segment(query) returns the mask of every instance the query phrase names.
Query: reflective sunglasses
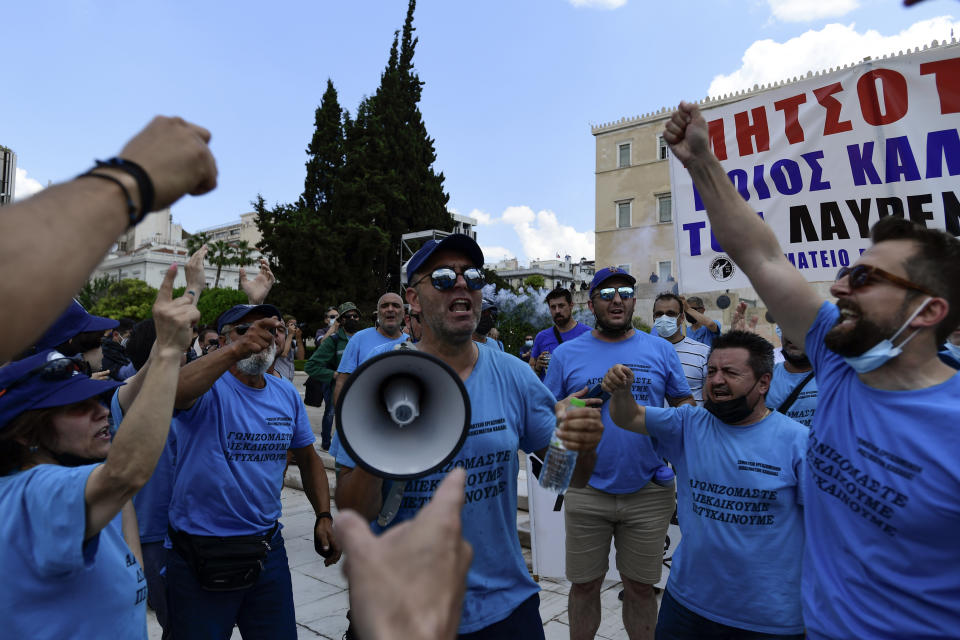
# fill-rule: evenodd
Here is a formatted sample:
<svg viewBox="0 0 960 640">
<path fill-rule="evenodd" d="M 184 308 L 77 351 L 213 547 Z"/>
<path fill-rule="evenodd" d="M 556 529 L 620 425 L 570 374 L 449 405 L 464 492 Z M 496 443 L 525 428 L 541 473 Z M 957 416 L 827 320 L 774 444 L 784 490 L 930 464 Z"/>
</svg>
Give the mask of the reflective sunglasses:
<svg viewBox="0 0 960 640">
<path fill-rule="evenodd" d="M 461 271 L 457 271 L 453 268 L 449 267 L 439 267 L 429 274 L 425 275 L 409 286 L 415 286 L 425 279 L 429 277 L 434 288 L 441 291 L 447 290 L 455 286 L 458 276 L 462 275 L 468 288 L 472 290 L 480 290 L 485 284 L 485 280 L 481 270 L 474 267 L 469 267 Z"/>
<path fill-rule="evenodd" d="M 44 381 L 62 381 L 68 379 L 77 373 L 85 374 L 86 369 L 81 356 L 77 355 L 72 357 L 64 357 L 51 360 L 31 370 L 13 381 L 5 388 L 0 391 L 0 397 L 16 386 L 37 376 Z"/>
<path fill-rule="evenodd" d="M 233 330 L 239 335 L 242 336 L 252 327 L 254 323 L 242 323 L 244 324 L 235 325 Z M 277 336 L 277 327 L 272 327 L 267 329 L 272 335 Z"/>
<path fill-rule="evenodd" d="M 861 264 L 853 267 L 841 267 L 837 273 L 836 281 L 848 276 L 848 281 L 849 287 L 853 290 L 863 287 L 869 284 L 871 278 L 876 276 L 903 288 L 919 291 L 933 297 L 939 296 L 926 287 L 911 282 L 875 266 Z"/>
<path fill-rule="evenodd" d="M 599 296 L 601 298 L 606 301 L 610 301 L 614 299 L 615 295 L 619 294 L 622 300 L 630 299 L 634 297 L 634 288 L 629 286 L 622 286 L 617 288 L 611 287 L 598 289 L 595 294 L 595 297 Z"/>
</svg>

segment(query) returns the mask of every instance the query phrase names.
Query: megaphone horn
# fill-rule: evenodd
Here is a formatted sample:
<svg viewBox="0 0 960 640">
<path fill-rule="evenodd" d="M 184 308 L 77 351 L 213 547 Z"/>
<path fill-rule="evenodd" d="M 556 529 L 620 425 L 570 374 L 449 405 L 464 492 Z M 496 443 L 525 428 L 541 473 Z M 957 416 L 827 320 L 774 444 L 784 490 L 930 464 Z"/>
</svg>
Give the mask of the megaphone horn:
<svg viewBox="0 0 960 640">
<path fill-rule="evenodd" d="M 363 362 L 348 379 L 341 392 L 336 407 L 337 426 L 340 441 L 345 450 L 360 467 L 379 477 L 397 480 L 404 480 L 428 475 L 440 469 L 456 455 L 466 439 L 470 423 L 470 401 L 463 382 L 453 369 L 438 358 L 413 349 L 391 350 Z"/>
</svg>

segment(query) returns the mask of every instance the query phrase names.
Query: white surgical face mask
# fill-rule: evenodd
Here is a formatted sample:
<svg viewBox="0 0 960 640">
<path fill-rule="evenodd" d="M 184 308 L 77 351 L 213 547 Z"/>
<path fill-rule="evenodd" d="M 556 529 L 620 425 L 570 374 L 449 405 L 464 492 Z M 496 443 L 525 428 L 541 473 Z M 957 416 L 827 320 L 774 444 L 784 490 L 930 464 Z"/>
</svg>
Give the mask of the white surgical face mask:
<svg viewBox="0 0 960 640">
<path fill-rule="evenodd" d="M 893 346 L 893 341 L 904 331 L 907 326 L 925 307 L 932 298 L 927 297 L 909 317 L 891 338 L 883 340 L 859 356 L 843 358 L 859 374 L 866 373 L 876 369 L 902 353 L 902 347 L 908 343 L 920 330 L 915 331 L 898 346 Z"/>
<path fill-rule="evenodd" d="M 526 347 L 532 347 L 533 345 L 533 340 L 526 340 L 524 344 L 525 344 Z"/>
<path fill-rule="evenodd" d="M 666 315 L 662 315 L 654 320 L 654 327 L 660 337 L 668 338 L 677 332 L 677 318 L 671 317 Z"/>
</svg>

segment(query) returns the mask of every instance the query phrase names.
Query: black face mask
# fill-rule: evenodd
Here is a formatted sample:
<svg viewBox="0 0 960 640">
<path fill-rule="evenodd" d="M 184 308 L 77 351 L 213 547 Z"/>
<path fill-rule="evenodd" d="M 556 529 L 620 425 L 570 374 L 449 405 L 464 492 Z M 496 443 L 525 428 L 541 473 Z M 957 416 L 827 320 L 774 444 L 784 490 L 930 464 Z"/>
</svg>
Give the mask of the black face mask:
<svg viewBox="0 0 960 640">
<path fill-rule="evenodd" d="M 480 335 L 487 335 L 494 326 L 496 321 L 492 314 L 483 314 L 480 319 L 475 332 Z"/>
<path fill-rule="evenodd" d="M 357 332 L 360 328 L 360 321 L 361 320 L 357 319 L 350 318 L 343 321 L 343 327 L 345 331 L 352 334 Z"/>
<path fill-rule="evenodd" d="M 705 399 L 704 408 L 724 423 L 729 424 L 736 424 L 746 419 L 752 412 L 756 404 L 752 406 L 748 405 L 747 401 L 747 397 L 759 381 L 759 379 L 748 392 L 742 396 L 736 397 L 732 399 L 718 402 L 714 402 L 708 397 Z"/>
<path fill-rule="evenodd" d="M 685 312 L 684 314 L 688 323 L 692 325 L 697 323 L 697 320 L 690 315 L 690 314 Z"/>
</svg>

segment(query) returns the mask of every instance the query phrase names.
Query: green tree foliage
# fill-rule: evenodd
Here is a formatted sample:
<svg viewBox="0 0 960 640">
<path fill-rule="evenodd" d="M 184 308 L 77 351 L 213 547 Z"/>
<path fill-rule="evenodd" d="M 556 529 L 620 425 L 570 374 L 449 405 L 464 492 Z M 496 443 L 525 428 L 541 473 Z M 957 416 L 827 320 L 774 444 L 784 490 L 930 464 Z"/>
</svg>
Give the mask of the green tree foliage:
<svg viewBox="0 0 960 640">
<path fill-rule="evenodd" d="M 384 291 L 399 289 L 400 237 L 403 233 L 428 229 L 450 230 L 453 224 L 446 207 L 449 197 L 443 190 L 443 176 L 431 169 L 437 155 L 418 108 L 422 85 L 413 68 L 413 57 L 417 40 L 413 36 L 414 0 L 410 1 L 402 34 L 396 33 L 377 93 L 361 101 L 354 119 L 340 107 L 333 83 L 329 79 L 320 105 L 315 112 L 315 130 L 307 149 L 305 188 L 296 203 L 268 206 L 259 195 L 253 205 L 258 214 L 258 226 L 264 238 L 257 247 L 270 256 L 277 283 L 271 293 L 271 301 L 303 318 L 319 319 L 326 307 L 350 300 L 369 308 Z"/>
<path fill-rule="evenodd" d="M 208 243 L 211 239 L 209 235 L 203 232 L 199 232 L 188 237 L 186 243 L 189 255 L 193 255 L 204 244 Z"/>
<path fill-rule="evenodd" d="M 235 264 L 235 255 L 233 246 L 228 242 L 221 240 L 208 242 L 208 251 L 206 259 L 211 264 L 217 268 L 214 284 L 214 288 L 218 288 L 222 269 L 225 266 L 230 266 Z"/>
<path fill-rule="evenodd" d="M 111 284 L 97 301 L 86 309 L 89 313 L 118 319 L 122 317 L 128 317 L 137 320 L 142 320 L 151 316 L 152 306 L 156 298 L 157 290 L 143 281 L 134 279 L 122 279 Z"/>
<path fill-rule="evenodd" d="M 235 289 L 225 288 L 214 288 L 204 290 L 196 304 L 201 314 L 201 319 L 200 324 L 212 324 L 222 312 L 237 304 L 245 304 L 248 302 L 245 294 L 241 291 Z"/>
<path fill-rule="evenodd" d="M 535 274 L 529 276 L 523 280 L 523 284 L 527 287 L 531 287 L 535 289 L 543 289 L 545 286 L 545 281 L 544 277 L 540 275 Z"/>
<path fill-rule="evenodd" d="M 90 309 L 104 296 L 113 280 L 107 275 L 93 278 L 87 282 L 77 295 L 77 299 L 85 309 Z"/>
</svg>

